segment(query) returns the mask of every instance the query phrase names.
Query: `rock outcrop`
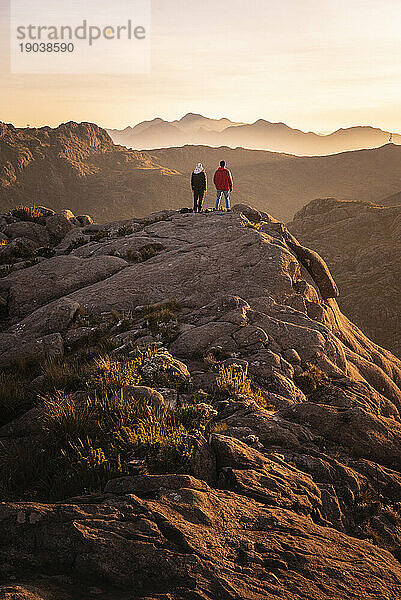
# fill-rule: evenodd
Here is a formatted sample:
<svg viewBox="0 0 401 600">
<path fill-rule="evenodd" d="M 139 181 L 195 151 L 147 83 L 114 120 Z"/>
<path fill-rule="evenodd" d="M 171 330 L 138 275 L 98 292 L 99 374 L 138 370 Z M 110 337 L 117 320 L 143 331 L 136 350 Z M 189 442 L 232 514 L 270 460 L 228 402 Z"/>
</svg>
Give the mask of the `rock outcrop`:
<svg viewBox="0 0 401 600">
<path fill-rule="evenodd" d="M 80 243 L 68 245 L 50 229 L 52 255 L 30 266 L 22 257 L 10 264 L 10 273 L 1 278 L 2 321 L 0 362 L 7 377 L 18 362 L 28 361 L 26 385 L 30 395 L 16 410 L 1 396 L 0 460 L 6 475 L 0 477 L 1 597 L 23 600 L 80 599 L 94 595 L 109 600 L 127 598 L 149 600 L 219 599 L 253 600 L 289 598 L 296 600 L 401 598 L 401 510 L 401 361 L 371 341 L 338 309 L 336 284 L 323 258 L 299 243 L 279 221 L 243 204 L 229 213 L 181 214 L 171 211 L 102 226 L 91 223 L 73 223 L 81 232 Z M 94 446 L 85 454 L 86 440 L 95 439 L 98 426 L 105 445 L 113 438 L 114 459 L 108 462 L 104 445 Z M 174 431 L 167 443 L 159 424 Z M 77 458 L 70 468 L 64 464 L 69 451 Z"/>
<path fill-rule="evenodd" d="M 400 241 L 401 229 L 401 208 L 397 206 L 389 207 L 376 206 L 362 202 L 343 202 L 330 198 L 314 200 L 297 213 L 288 227 L 300 241 L 320 253 L 327 261 L 341 291 L 339 306 L 366 334 L 379 344 L 389 349 L 397 355 L 401 357 L 401 331 L 400 296 L 399 277 L 401 261 Z"/>
</svg>

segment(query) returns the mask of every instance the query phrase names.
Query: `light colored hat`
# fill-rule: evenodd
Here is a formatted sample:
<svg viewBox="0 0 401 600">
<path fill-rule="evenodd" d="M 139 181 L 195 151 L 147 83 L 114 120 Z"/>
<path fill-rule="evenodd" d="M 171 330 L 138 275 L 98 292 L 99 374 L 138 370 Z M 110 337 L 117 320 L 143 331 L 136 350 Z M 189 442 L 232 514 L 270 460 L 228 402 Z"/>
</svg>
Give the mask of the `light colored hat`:
<svg viewBox="0 0 401 600">
<path fill-rule="evenodd" d="M 203 171 L 203 167 L 202 163 L 198 163 L 194 170 L 194 173 L 197 174 L 198 174 Z"/>
</svg>

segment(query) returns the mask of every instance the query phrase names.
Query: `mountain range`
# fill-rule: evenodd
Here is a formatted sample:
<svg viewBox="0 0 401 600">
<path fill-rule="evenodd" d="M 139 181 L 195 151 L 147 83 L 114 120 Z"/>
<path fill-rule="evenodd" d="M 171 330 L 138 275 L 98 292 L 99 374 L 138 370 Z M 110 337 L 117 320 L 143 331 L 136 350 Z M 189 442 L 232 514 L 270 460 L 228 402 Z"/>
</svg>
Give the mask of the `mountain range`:
<svg viewBox="0 0 401 600">
<path fill-rule="evenodd" d="M 259 149 L 305 156 L 327 155 L 352 150 L 379 147 L 389 142 L 391 134 L 393 143 L 401 145 L 401 135 L 368 126 L 359 126 L 343 128 L 326 135 L 294 129 L 283 123 L 276 123 L 261 119 L 253 123 L 243 123 L 233 122 L 226 118 L 218 119 L 211 119 L 198 114 L 189 113 L 180 119 L 171 122 L 158 118 L 127 127 L 123 130 L 113 129 L 108 130 L 114 142 L 135 149 L 151 149 L 175 146 L 192 145 L 227 146 L 233 148 L 240 147 L 252 149 Z"/>
<path fill-rule="evenodd" d="M 197 162 L 201 161 L 205 166 L 209 180 L 209 188 L 205 201 L 205 207 L 214 206 L 213 172 L 221 159 L 226 160 L 234 178 L 233 202 L 252 203 L 256 208 L 273 213 L 283 221 L 290 221 L 295 213 L 314 198 L 331 197 L 390 205 L 399 203 L 401 147 L 391 143 L 376 149 L 347 152 L 328 156 L 300 157 L 287 154 L 227 147 L 188 146 L 147 151 L 137 151 L 114 144 L 107 132 L 94 124 L 68 122 L 56 128 L 20 129 L 8 124 L 0 123 L 0 208 L 9 210 L 19 203 L 43 205 L 51 203 L 57 210 L 69 206 L 77 214 L 90 213 L 99 221 L 144 216 L 152 211 L 192 205 L 192 193 L 190 187 L 190 175 Z"/>
</svg>

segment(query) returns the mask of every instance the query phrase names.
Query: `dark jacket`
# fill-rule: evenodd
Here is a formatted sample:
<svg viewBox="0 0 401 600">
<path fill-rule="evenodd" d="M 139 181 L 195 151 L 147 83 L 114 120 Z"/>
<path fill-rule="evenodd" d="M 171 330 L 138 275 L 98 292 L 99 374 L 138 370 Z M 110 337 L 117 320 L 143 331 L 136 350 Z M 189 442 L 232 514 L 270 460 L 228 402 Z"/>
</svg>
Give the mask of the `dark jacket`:
<svg viewBox="0 0 401 600">
<path fill-rule="evenodd" d="M 197 191 L 204 192 L 207 190 L 207 177 L 205 172 L 204 170 L 199 173 L 195 174 L 194 172 L 192 173 L 191 182 L 191 186 L 193 191 Z"/>
<path fill-rule="evenodd" d="M 214 176 L 214 183 L 217 190 L 222 191 L 232 191 L 233 187 L 233 183 L 231 173 L 227 168 L 223 167 L 219 167 Z"/>
</svg>

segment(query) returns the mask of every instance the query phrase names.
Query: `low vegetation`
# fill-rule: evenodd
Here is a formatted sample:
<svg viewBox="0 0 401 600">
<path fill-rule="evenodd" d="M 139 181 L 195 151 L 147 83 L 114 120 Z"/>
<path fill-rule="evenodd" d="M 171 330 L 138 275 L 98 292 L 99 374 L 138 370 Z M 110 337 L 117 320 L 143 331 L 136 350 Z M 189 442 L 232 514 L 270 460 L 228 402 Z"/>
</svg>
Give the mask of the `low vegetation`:
<svg viewBox="0 0 401 600">
<path fill-rule="evenodd" d="M 318 390 L 323 386 L 328 385 L 330 381 L 327 375 L 317 366 L 312 364 L 308 364 L 306 370 L 302 373 L 294 377 L 294 379 L 298 387 L 307 395 L 312 394 Z"/>
<path fill-rule="evenodd" d="M 93 242 L 99 242 L 103 240 L 108 237 L 109 237 L 109 232 L 105 230 L 101 230 L 97 232 L 90 236 L 90 241 Z"/>
<path fill-rule="evenodd" d="M 19 375 L 18 372 L 5 372 L 0 372 L 0 426 L 8 423 L 15 418 L 21 415 L 32 407 L 34 403 L 34 395 L 29 389 L 29 378 Z"/>
<path fill-rule="evenodd" d="M 154 473 L 177 472 L 191 473 L 191 460 L 195 440 L 216 428 L 214 421 L 217 411 L 211 406 L 193 397 L 191 401 L 175 408 L 154 405 L 130 394 L 122 393 L 125 386 L 161 385 L 171 388 L 182 389 L 183 375 L 173 358 L 165 350 L 150 346 L 135 351 L 129 358 L 119 360 L 103 355 L 94 360 L 83 361 L 72 357 L 42 365 L 40 377 L 29 383 L 37 373 L 21 369 L 16 377 L 0 376 L 0 412 L 2 425 L 19 416 L 34 405 L 38 410 L 34 425 L 35 434 L 7 445 L 0 453 L 0 500 L 16 500 L 20 499 L 57 500 L 76 495 L 101 490 L 107 480 L 130 473 L 130 460 L 142 460 L 147 471 Z"/>
<path fill-rule="evenodd" d="M 219 378 L 218 378 L 214 395 L 216 400 L 224 400 L 230 398 L 244 397 L 253 401 L 258 407 L 266 409 L 270 408 L 268 401 L 268 396 L 267 392 L 263 392 L 258 388 L 253 385 L 251 380 L 243 369 L 234 364 L 227 367 L 223 365 L 218 365 Z"/>
<path fill-rule="evenodd" d="M 99 491 L 110 478 L 129 474 L 129 460 L 137 457 L 145 459 L 147 469 L 154 473 L 177 472 L 191 473 L 190 461 L 192 449 L 191 439 L 211 429 L 216 412 L 207 405 L 186 405 L 175 410 L 165 407 L 154 407 L 134 398 L 125 398 L 121 391 L 110 394 L 104 392 L 78 397 L 59 392 L 43 400 L 41 417 L 42 433 L 33 440 L 23 440 L 18 445 L 1 454 L 0 492 L 2 499 L 34 499 L 55 500 L 78 494 Z"/>
<path fill-rule="evenodd" d="M 251 221 L 246 221 L 241 224 L 246 228 L 251 228 L 258 231 L 261 231 L 265 222 L 261 221 L 256 223 Z"/>
<path fill-rule="evenodd" d="M 127 225 L 123 226 L 121 226 L 117 231 L 117 236 L 119 237 L 123 237 L 128 236 L 133 234 L 133 229 L 131 226 Z"/>
<path fill-rule="evenodd" d="M 83 236 L 77 238 L 71 242 L 66 252 L 67 252 L 67 254 L 72 252 L 74 250 L 86 244 L 89 241 L 84 237 Z"/>
<path fill-rule="evenodd" d="M 18 261 L 30 259 L 34 259 L 35 252 L 30 244 L 26 244 L 23 240 L 15 240 L 9 244 L 9 247 L 5 253 L 0 256 L 0 264 L 9 264 L 11 265 Z"/>
<path fill-rule="evenodd" d="M 141 317 L 147 321 L 150 329 L 153 333 L 160 333 L 162 326 L 172 321 L 176 321 L 178 313 L 183 309 L 180 304 L 175 298 L 167 302 L 146 306 L 141 311 Z"/>
<path fill-rule="evenodd" d="M 29 221 L 44 225 L 46 221 L 46 218 L 41 208 L 34 205 L 33 206 L 29 206 L 21 204 L 14 209 L 11 214 L 22 221 Z"/>
</svg>

